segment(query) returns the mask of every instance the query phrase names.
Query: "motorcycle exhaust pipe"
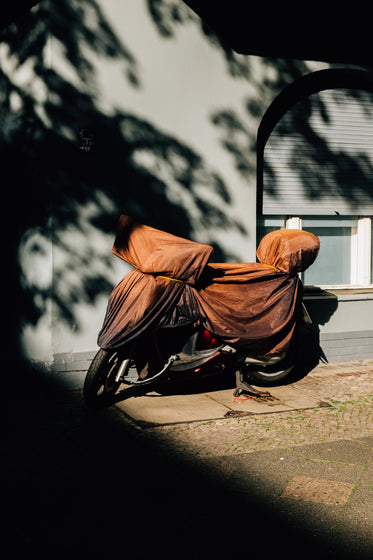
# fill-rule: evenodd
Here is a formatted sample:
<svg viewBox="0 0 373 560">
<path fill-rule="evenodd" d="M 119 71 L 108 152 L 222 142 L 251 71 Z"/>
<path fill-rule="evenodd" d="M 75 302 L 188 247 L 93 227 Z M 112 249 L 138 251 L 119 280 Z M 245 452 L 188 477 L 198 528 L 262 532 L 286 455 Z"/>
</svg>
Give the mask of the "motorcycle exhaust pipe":
<svg viewBox="0 0 373 560">
<path fill-rule="evenodd" d="M 130 360 L 128 357 L 127 359 L 123 360 L 118 370 L 118 372 L 115 378 L 115 382 L 117 383 L 120 382 L 124 373 L 128 368 Z"/>
</svg>

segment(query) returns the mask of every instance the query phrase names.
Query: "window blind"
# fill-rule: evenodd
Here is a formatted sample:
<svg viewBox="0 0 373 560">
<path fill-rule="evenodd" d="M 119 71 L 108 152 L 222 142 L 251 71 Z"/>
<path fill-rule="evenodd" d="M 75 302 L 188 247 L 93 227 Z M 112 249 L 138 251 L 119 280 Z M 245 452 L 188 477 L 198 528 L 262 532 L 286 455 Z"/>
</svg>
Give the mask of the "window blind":
<svg viewBox="0 0 373 560">
<path fill-rule="evenodd" d="M 299 101 L 279 120 L 268 138 L 263 155 L 263 215 L 373 215 L 373 93 L 365 90 L 341 89 L 325 89 Z"/>
</svg>

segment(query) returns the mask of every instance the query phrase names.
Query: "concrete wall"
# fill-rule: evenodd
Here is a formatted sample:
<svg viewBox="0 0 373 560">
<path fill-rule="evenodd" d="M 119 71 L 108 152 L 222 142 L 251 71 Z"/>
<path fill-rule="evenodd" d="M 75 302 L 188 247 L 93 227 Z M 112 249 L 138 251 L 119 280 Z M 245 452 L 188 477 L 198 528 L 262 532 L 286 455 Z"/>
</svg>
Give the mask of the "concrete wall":
<svg viewBox="0 0 373 560">
<path fill-rule="evenodd" d="M 352 290 L 349 295 L 348 290 L 322 291 L 319 295 L 306 294 L 304 300 L 308 311 L 312 319 L 320 327 L 320 340 L 321 346 L 329 362 L 368 359 L 373 358 L 373 290 L 367 290 Z"/>
<path fill-rule="evenodd" d="M 245 104 L 250 96 L 256 99 L 262 74 L 273 69 L 263 69 L 260 59 L 236 56 L 236 63 L 228 62 L 224 52 L 203 35 L 198 18 L 180 1 L 179 10 L 184 23 L 179 26 L 169 18 L 157 22 L 149 13 L 146 2 L 135 0 L 99 0 L 99 16 L 87 1 L 82 6 L 83 16 L 80 22 L 72 23 L 81 36 L 76 43 L 81 58 L 72 59 L 72 37 L 49 33 L 41 61 L 62 83 L 61 92 L 34 75 L 35 84 L 31 86 L 33 66 L 30 61 L 27 71 L 13 73 L 13 80 L 32 94 L 43 125 L 59 136 L 50 147 L 55 167 L 47 196 L 55 197 L 53 181 L 58 174 L 62 177 L 61 190 L 66 187 L 66 196 L 57 198 L 58 207 L 50 212 L 48 229 L 36 225 L 26 231 L 21 239 L 19 257 L 23 275 L 29 288 L 37 292 L 41 280 L 44 300 L 38 320 L 24 322 L 22 329 L 22 345 L 24 354 L 32 359 L 52 361 L 59 356 L 94 351 L 110 290 L 129 269 L 110 254 L 118 217 L 122 213 L 128 213 L 173 233 L 213 244 L 217 247 L 217 259 L 250 260 L 255 259 L 256 225 L 255 137 L 260 115 L 246 111 Z M 238 133 L 251 161 L 243 175 L 225 144 L 234 133 Z M 74 153 L 76 171 L 68 168 L 72 149 L 77 149 L 81 127 L 95 133 L 95 149 L 93 153 Z M 223 112 L 234 113 L 242 122 L 242 130 L 235 130 L 229 122 L 217 124 L 213 116 Z M 84 184 L 89 174 L 85 168 L 101 159 L 101 181 L 88 177 L 92 184 Z M 243 66 L 237 78 L 230 72 L 229 65 Z M 86 295 L 85 286 L 91 280 L 97 293 Z M 61 206 L 72 218 L 61 218 Z M 159 29 L 169 24 L 169 36 Z M 91 31 L 97 42 L 84 38 Z M 110 31 L 103 32 L 102 20 Z M 107 54 L 110 48 L 117 51 L 112 55 Z M 37 272 L 43 268 L 44 280 Z M 4 48 L 3 61 L 8 59 Z M 104 228 L 97 224 L 105 221 Z"/>
</svg>

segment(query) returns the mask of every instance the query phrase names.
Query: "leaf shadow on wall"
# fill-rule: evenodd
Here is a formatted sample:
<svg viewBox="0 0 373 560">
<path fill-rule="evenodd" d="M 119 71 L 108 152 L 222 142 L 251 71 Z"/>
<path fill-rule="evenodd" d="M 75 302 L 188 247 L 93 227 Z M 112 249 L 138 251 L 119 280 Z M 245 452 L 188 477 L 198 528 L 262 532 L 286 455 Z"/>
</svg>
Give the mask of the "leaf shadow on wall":
<svg viewBox="0 0 373 560">
<path fill-rule="evenodd" d="M 192 237 L 199 228 L 229 229 L 244 232 L 244 227 L 229 216 L 230 194 L 224 181 L 195 150 L 136 115 L 119 110 L 109 115 L 97 108 L 98 89 L 92 56 L 117 61 L 129 85 L 136 89 L 143 88 L 136 57 L 115 33 L 98 4 L 93 0 L 84 0 L 78 4 L 67 1 L 58 3 L 49 10 L 49 3 L 43 1 L 18 24 L 12 24 L 2 32 L 3 53 L 7 55 L 0 75 L 1 91 L 0 137 L 3 179 L 12 220 L 7 227 L 7 248 L 11 269 L 6 278 L 12 333 L 28 324 L 35 325 L 47 310 L 48 301 L 52 301 L 60 320 L 79 330 L 79 320 L 74 309 L 78 303 L 93 304 L 100 295 L 109 293 L 112 287 L 110 275 L 112 256 L 102 250 L 97 233 L 114 236 L 119 214 L 126 213 L 147 224 L 184 237 Z M 48 251 L 53 250 L 53 278 L 41 280 L 19 260 L 26 243 L 35 258 L 47 264 Z M 55 46 L 80 80 L 69 80 L 47 62 L 51 38 Z M 222 248 L 215 243 L 216 261 L 226 257 Z"/>
</svg>

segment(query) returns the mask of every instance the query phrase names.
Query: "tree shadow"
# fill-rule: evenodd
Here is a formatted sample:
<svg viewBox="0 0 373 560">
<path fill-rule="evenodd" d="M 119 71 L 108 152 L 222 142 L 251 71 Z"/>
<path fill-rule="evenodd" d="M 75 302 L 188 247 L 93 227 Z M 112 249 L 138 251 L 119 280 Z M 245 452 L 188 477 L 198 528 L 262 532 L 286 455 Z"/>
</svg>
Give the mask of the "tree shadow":
<svg viewBox="0 0 373 560">
<path fill-rule="evenodd" d="M 349 111 L 352 104 L 352 110 L 364 111 L 366 116 L 371 120 L 373 113 L 373 74 L 362 69 L 335 68 L 316 72 L 304 76 L 285 88 L 268 109 L 258 132 L 258 197 L 260 206 L 264 190 L 275 202 L 281 200 L 282 180 L 280 165 L 275 154 L 278 147 L 287 145 L 286 164 L 284 161 L 285 153 L 278 157 L 296 182 L 299 196 L 304 197 L 304 203 L 318 201 L 322 202 L 325 197 L 335 200 L 335 205 L 339 210 L 338 201 L 345 208 L 349 208 L 348 214 L 355 214 L 366 204 L 371 204 L 373 200 L 373 191 L 371 187 L 371 179 L 373 175 L 373 166 L 372 159 L 369 155 L 369 137 L 366 133 L 368 129 L 362 130 L 360 137 L 368 139 L 364 147 L 361 139 L 356 143 L 357 136 L 352 117 Z M 329 90 L 328 97 L 322 96 L 322 90 Z M 264 151 L 270 138 L 269 152 Z M 350 142 L 348 134 L 353 134 Z"/>
<path fill-rule="evenodd" d="M 275 97 L 284 88 L 308 72 L 307 64 L 300 60 L 288 60 L 263 57 L 262 60 L 264 73 L 269 73 L 260 82 L 252 81 L 255 88 L 254 92 L 245 100 L 243 113 L 238 113 L 237 109 L 221 109 L 213 112 L 210 117 L 212 123 L 221 131 L 221 144 L 231 156 L 236 169 L 244 179 L 251 180 L 256 175 L 257 165 L 257 130 L 260 120 Z M 251 65 L 256 63 L 247 58 L 248 69 L 247 73 L 249 77 L 255 75 Z"/>
<path fill-rule="evenodd" d="M 298 102 L 281 120 L 276 128 L 278 132 L 280 142 L 291 141 L 288 166 L 297 173 L 298 179 L 302 186 L 305 198 L 311 201 L 322 201 L 324 197 L 331 197 L 342 198 L 350 206 L 352 214 L 354 208 L 363 206 L 363 201 L 373 201 L 373 190 L 371 186 L 371 179 L 373 175 L 373 166 L 372 159 L 368 157 L 369 146 L 363 151 L 352 153 L 347 149 L 333 146 L 332 142 L 315 128 L 311 121 L 312 115 L 319 115 L 327 130 L 331 117 L 329 109 L 320 95 L 314 95 Z M 355 90 L 355 96 L 351 93 L 348 98 L 361 97 L 362 101 L 361 107 L 365 107 L 369 112 L 369 104 L 371 108 L 369 116 L 373 115 L 373 92 Z M 276 199 L 278 192 L 276 174 L 269 159 L 264 157 L 264 167 L 265 181 L 268 171 L 271 179 L 271 191 Z M 346 125 L 346 135 L 348 135 L 348 125 Z M 342 106 L 341 111 L 346 110 Z"/>
<path fill-rule="evenodd" d="M 160 130 L 150 122 L 131 113 L 119 110 L 107 114 L 99 109 L 94 57 L 118 62 L 125 79 L 132 88 L 143 88 L 136 57 L 116 34 L 99 5 L 93 0 L 84 0 L 78 3 L 64 1 L 50 7 L 50 3 L 42 1 L 17 24 L 12 24 L 2 32 L 0 86 L 0 137 L 3 179 L 8 194 L 7 203 L 14 216 L 7 228 L 7 244 L 12 272 L 8 275 L 9 313 L 19 329 L 26 324 L 36 324 L 45 311 L 51 298 L 61 320 L 79 329 L 79 320 L 73 307 L 78 303 L 93 304 L 100 295 L 109 292 L 112 286 L 108 273 L 111 268 L 111 254 L 103 250 L 98 233 L 114 236 L 119 213 L 127 213 L 139 221 L 183 237 L 193 237 L 210 228 L 241 230 L 245 229 L 229 215 L 230 195 L 224 180 L 195 149 Z M 53 242 L 53 280 L 41 282 L 26 270 L 20 259 L 20 250 L 27 242 L 34 256 L 47 263 L 48 245 Z M 158 29 L 163 25 L 163 31 L 175 22 L 175 10 L 169 10 L 168 2 L 149 2 L 150 13 Z M 70 79 L 49 62 L 51 41 L 75 78 Z M 216 260 L 225 260 L 224 249 L 212 239 Z M 162 18 L 158 11 L 163 6 Z"/>
<path fill-rule="evenodd" d="M 258 199 L 258 211 L 262 211 L 263 190 L 276 201 L 281 195 L 275 156 L 273 161 L 263 153 L 269 137 L 275 131 L 275 145 L 281 147 L 286 140 L 289 144 L 287 166 L 297 177 L 306 201 L 321 200 L 325 197 L 340 197 L 350 205 L 352 214 L 355 208 L 373 200 L 371 181 L 373 174 L 372 159 L 368 157 L 369 146 L 364 150 L 353 152 L 341 145 L 337 149 L 313 122 L 312 117 L 317 116 L 326 127 L 330 124 L 330 109 L 320 95 L 311 95 L 323 89 L 346 88 L 351 100 L 361 101 L 360 106 L 371 119 L 373 112 L 373 81 L 370 67 L 358 69 L 336 68 L 310 73 L 305 62 L 297 60 L 286 60 L 263 58 L 263 64 L 269 69 L 277 69 L 260 83 L 256 85 L 256 93 L 246 100 L 244 117 L 234 110 L 218 110 L 211 115 L 211 120 L 221 131 L 221 144 L 231 155 L 237 171 L 246 179 L 257 175 Z M 258 121 L 258 130 L 253 124 L 253 118 Z M 334 101 L 338 107 L 340 101 L 336 95 Z M 346 109 L 342 104 L 341 113 Z"/>
<path fill-rule="evenodd" d="M 215 260 L 236 259 L 234 254 L 229 255 L 211 236 L 212 229 L 245 232 L 245 227 L 230 215 L 230 192 L 223 179 L 194 148 L 165 133 L 148 121 L 134 114 L 120 110 L 107 114 L 98 107 L 99 88 L 93 60 L 115 61 L 129 86 L 139 91 L 144 87 L 136 56 L 116 34 L 96 0 L 84 0 L 78 4 L 67 0 L 52 6 L 43 0 L 17 24 L 12 24 L 2 32 L 0 48 L 0 137 L 3 179 L 12 220 L 7 225 L 6 257 L 11 266 L 6 276 L 7 314 L 11 332 L 28 324 L 35 325 L 46 312 L 51 299 L 60 320 L 79 330 L 79 319 L 75 308 L 78 303 L 94 304 L 98 297 L 109 292 L 112 286 L 112 258 L 103 239 L 113 239 L 119 213 L 128 213 L 139 221 L 184 237 L 196 237 L 200 234 L 215 247 Z M 246 79 L 254 76 L 251 58 L 238 55 L 221 42 L 201 20 L 181 3 L 170 0 L 148 0 L 149 15 L 160 35 L 166 39 L 174 38 L 178 25 L 196 24 L 208 41 L 221 52 L 231 76 Z M 251 180 L 256 168 L 256 129 L 232 109 L 213 113 L 211 120 L 222 132 L 222 145 L 231 153 L 237 169 L 244 178 Z M 263 62 L 270 69 L 276 68 L 263 83 L 256 83 L 256 94 L 246 101 L 247 116 L 258 120 L 277 92 L 306 72 L 305 62 L 263 58 Z M 45 270 L 40 277 L 26 269 L 19 255 L 27 250 L 48 268 L 48 256 L 53 250 L 53 269 L 48 280 Z M 351 173 L 370 173 L 369 163 L 361 158 L 349 160 L 341 155 L 335 163 L 348 165 Z M 51 41 L 66 65 L 63 73 L 50 63 Z M 309 136 L 310 144 L 315 147 L 315 139 Z M 273 191 L 277 187 L 273 176 Z M 340 189 L 347 189 L 341 181 Z"/>
</svg>

